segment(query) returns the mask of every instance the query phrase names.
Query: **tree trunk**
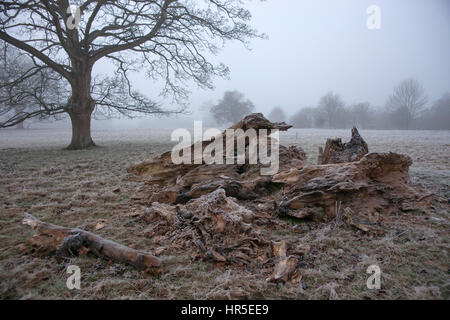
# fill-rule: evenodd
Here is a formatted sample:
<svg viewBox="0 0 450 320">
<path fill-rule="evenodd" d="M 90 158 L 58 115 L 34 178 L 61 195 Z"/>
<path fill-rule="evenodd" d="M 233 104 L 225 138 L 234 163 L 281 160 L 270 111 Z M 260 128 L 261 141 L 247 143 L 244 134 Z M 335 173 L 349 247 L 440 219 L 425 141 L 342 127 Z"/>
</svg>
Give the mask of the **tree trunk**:
<svg viewBox="0 0 450 320">
<path fill-rule="evenodd" d="M 66 149 L 73 150 L 84 149 L 90 147 L 96 146 L 91 137 L 91 112 L 81 113 L 77 113 L 69 112 L 71 120 L 72 126 L 72 139 L 70 144 Z"/>
<path fill-rule="evenodd" d="M 71 81 L 72 95 L 68 102 L 66 111 L 69 113 L 72 125 L 72 139 L 70 144 L 66 149 L 73 150 L 83 149 L 96 146 L 91 137 L 91 116 L 95 106 L 95 101 L 92 99 L 90 91 L 91 81 L 91 67 L 87 65 L 77 65 L 77 70 L 74 74 L 78 75 Z M 74 60 L 74 65 L 77 64 Z"/>
</svg>

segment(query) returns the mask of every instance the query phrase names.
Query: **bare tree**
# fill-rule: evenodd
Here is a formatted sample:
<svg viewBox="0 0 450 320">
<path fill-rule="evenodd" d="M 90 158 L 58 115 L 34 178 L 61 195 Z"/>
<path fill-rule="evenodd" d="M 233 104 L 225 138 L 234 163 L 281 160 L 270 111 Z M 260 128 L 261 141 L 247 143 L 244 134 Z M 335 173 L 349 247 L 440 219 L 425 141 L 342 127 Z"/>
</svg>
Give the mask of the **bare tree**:
<svg viewBox="0 0 450 320">
<path fill-rule="evenodd" d="M 242 119 L 245 116 L 251 113 L 254 109 L 254 104 L 249 100 L 244 98 L 244 94 L 240 92 L 235 90 L 236 91 L 225 91 L 223 98 L 219 101 L 217 105 L 213 106 L 210 110 L 216 122 L 219 124 L 235 123 Z"/>
<path fill-rule="evenodd" d="M 404 129 L 409 129 L 413 120 L 418 116 L 423 109 L 427 101 L 422 85 L 416 79 L 406 79 L 401 82 L 394 90 L 392 94 L 388 99 L 387 105 L 393 112 L 393 116 Z"/>
<path fill-rule="evenodd" d="M 344 106 L 343 101 L 339 95 L 332 92 L 329 92 L 321 98 L 319 102 L 319 107 L 320 111 L 324 114 L 328 124 L 328 128 L 336 128 L 338 125 L 338 115 L 340 111 L 341 113 Z"/>
<path fill-rule="evenodd" d="M 286 115 L 284 111 L 281 107 L 276 107 L 272 109 L 273 110 L 269 113 L 268 118 L 269 120 L 273 122 L 282 122 L 286 121 Z"/>
<path fill-rule="evenodd" d="M 180 109 L 167 111 L 158 104 L 132 89 L 128 73 L 144 70 L 151 79 L 162 78 L 165 82 L 162 95 L 170 95 L 179 103 L 187 97 L 186 82 L 192 80 L 204 88 L 212 88 L 212 76 L 228 76 L 229 69 L 223 64 L 215 65 L 206 59 L 205 53 L 216 54 L 223 43 L 229 40 L 237 40 L 246 44 L 250 38 L 262 36 L 248 25 L 251 15 L 238 0 L 208 0 L 202 5 L 195 1 L 159 0 L 146 1 L 138 0 L 98 0 L 72 1 L 76 8 L 71 7 L 68 0 L 18 0 L 0 2 L 0 38 L 31 56 L 34 69 L 51 69 L 67 81 L 70 87 L 70 96 L 64 105 L 59 108 L 44 109 L 47 113 L 68 112 L 72 123 L 72 140 L 68 149 L 80 149 L 95 145 L 91 137 L 90 126 L 92 114 L 96 108 L 103 107 L 103 112 L 115 111 L 130 116 L 136 113 L 157 114 L 180 111 Z M 111 61 L 115 66 L 115 76 L 111 78 L 101 78 L 93 79 L 92 72 L 95 63 L 103 59 Z"/>
<path fill-rule="evenodd" d="M 61 107 L 67 98 L 67 83 L 62 80 L 60 75 L 50 69 L 36 67 L 27 55 L 23 55 L 18 49 L 0 40 L 0 119 L 6 119 L 2 122 L 2 126 L 15 126 L 22 129 L 24 121 L 29 118 L 37 118 L 40 120 L 51 118 L 58 118 L 63 111 Z"/>
</svg>

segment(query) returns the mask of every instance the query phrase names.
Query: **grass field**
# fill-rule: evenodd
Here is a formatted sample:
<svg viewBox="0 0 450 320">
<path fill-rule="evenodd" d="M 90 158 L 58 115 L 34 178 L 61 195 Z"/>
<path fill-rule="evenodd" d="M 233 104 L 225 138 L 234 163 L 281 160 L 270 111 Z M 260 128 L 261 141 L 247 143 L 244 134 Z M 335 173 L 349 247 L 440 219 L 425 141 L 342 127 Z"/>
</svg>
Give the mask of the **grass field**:
<svg viewBox="0 0 450 320">
<path fill-rule="evenodd" d="M 359 131 L 373 152 L 391 151 L 410 155 L 414 162 L 410 170 L 411 179 L 424 185 L 434 193 L 434 206 L 430 212 L 400 213 L 387 219 L 389 230 L 383 237 L 370 238 L 346 227 L 336 228 L 330 223 L 284 221 L 280 228 L 272 231 L 272 238 L 311 244 L 311 251 L 300 261 L 302 280 L 300 284 L 269 284 L 261 273 L 237 268 L 217 266 L 209 262 L 192 261 L 188 252 L 180 250 L 146 235 L 144 224 L 133 223 L 134 215 L 144 211 L 145 207 L 136 203 L 132 196 L 142 184 L 128 179 L 125 167 L 171 149 L 170 130 L 106 130 L 93 132 L 93 138 L 100 147 L 81 151 L 66 151 L 62 149 L 70 140 L 70 130 L 0 130 L 0 299 L 187 299 L 226 299 L 230 298 L 279 299 L 450 299 L 450 260 L 448 255 L 450 235 L 449 213 L 450 189 L 450 131 Z M 165 250 L 159 255 L 164 262 L 164 273 L 156 276 L 143 275 L 131 267 L 85 256 L 77 257 L 66 263 L 58 263 L 52 258 L 43 257 L 34 252 L 26 243 L 33 231 L 21 224 L 22 214 L 26 210 L 46 222 L 93 231 L 99 221 L 106 226 L 96 232 L 101 236 L 135 248 L 155 252 L 155 248 L 164 246 Z M 327 137 L 341 136 L 346 141 L 350 135 L 350 130 L 291 130 L 281 135 L 281 142 L 287 145 L 294 144 L 302 147 L 312 162 L 316 159 L 318 146 L 323 146 Z M 382 271 L 382 289 L 369 291 L 366 286 L 366 268 L 372 264 L 378 264 Z M 66 266 L 76 263 L 82 270 L 81 290 L 67 290 L 66 285 Z"/>
</svg>

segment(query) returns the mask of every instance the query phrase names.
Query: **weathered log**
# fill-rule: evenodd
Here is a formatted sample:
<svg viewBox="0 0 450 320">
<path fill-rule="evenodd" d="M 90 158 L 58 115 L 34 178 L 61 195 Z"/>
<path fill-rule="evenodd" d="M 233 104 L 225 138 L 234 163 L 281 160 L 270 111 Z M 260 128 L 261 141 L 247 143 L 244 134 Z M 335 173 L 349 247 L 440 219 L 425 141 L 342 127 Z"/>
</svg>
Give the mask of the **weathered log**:
<svg viewBox="0 0 450 320">
<path fill-rule="evenodd" d="M 364 155 L 368 153 L 368 148 L 367 144 L 364 140 L 360 135 L 355 126 L 351 129 L 352 136 L 350 141 L 346 143 L 342 143 L 341 138 L 331 139 L 327 139 L 325 149 L 319 146 L 318 164 L 328 164 L 349 162 L 353 161 L 357 161 L 361 159 Z"/>
<path fill-rule="evenodd" d="M 228 164 L 224 153 L 224 164 L 174 164 L 171 160 L 171 153 L 167 152 L 154 158 L 132 166 L 127 169 L 128 173 L 139 176 L 148 183 L 153 183 L 163 186 L 160 190 L 147 197 L 149 205 L 154 202 L 177 204 L 183 204 L 190 200 L 212 192 L 222 187 L 227 195 L 242 200 L 250 200 L 255 199 L 270 192 L 271 176 L 260 175 L 261 168 L 266 166 L 261 164 L 249 164 L 248 157 L 249 153 L 247 149 L 245 164 L 238 164 L 235 158 L 233 164 Z M 250 129 L 283 130 L 288 130 L 291 126 L 284 123 L 273 123 L 268 120 L 260 113 L 255 113 L 248 116 L 229 128 L 246 130 Z M 294 146 L 287 147 L 279 145 L 279 170 L 284 170 L 294 167 L 302 167 L 306 162 L 306 155 L 302 149 Z M 225 131 L 220 135 L 224 142 L 224 151 L 226 147 Z M 203 141 L 202 146 L 203 150 L 211 141 Z M 193 157 L 194 145 L 191 145 L 191 159 Z M 237 145 L 235 139 L 234 148 L 236 158 Z M 271 147 L 270 138 L 268 138 L 268 151 Z M 244 146 L 248 147 L 247 139 Z"/>
<path fill-rule="evenodd" d="M 143 178 L 148 182 L 154 183 L 158 183 L 165 186 L 168 185 L 173 184 L 177 177 L 182 176 L 201 165 L 203 164 L 194 164 L 194 143 L 191 146 L 191 164 L 184 164 L 178 165 L 173 163 L 171 157 L 171 152 L 169 151 L 153 158 L 131 166 L 127 168 L 127 172 Z M 234 130 L 239 129 L 245 130 L 252 129 L 267 129 L 270 134 L 270 130 L 276 130 L 285 131 L 292 127 L 283 122 L 279 123 L 272 123 L 260 113 L 255 113 L 247 116 L 243 119 L 229 128 Z M 212 141 L 202 141 L 202 151 L 209 145 Z M 219 138 L 225 138 L 226 130 L 224 130 Z M 224 139 L 224 151 L 226 146 L 226 140 Z M 235 171 L 237 172 L 239 166 L 235 166 Z M 223 169 L 230 166 L 222 166 Z M 248 141 L 245 141 L 245 145 L 247 145 Z M 236 150 L 236 142 L 235 144 L 235 152 Z"/>
<path fill-rule="evenodd" d="M 348 207 L 359 214 L 366 215 L 376 212 L 393 213 L 404 210 L 405 202 L 410 207 L 422 207 L 426 202 L 423 193 L 408 184 L 408 169 L 412 162 L 411 158 L 407 156 L 393 153 L 372 153 L 365 155 L 360 161 L 323 165 L 308 165 L 299 169 L 295 168 L 276 174 L 271 181 L 284 184 L 283 191 L 279 206 L 279 213 L 299 218 L 323 214 L 324 221 L 337 216 L 336 203 L 340 203 L 339 207 Z M 428 194 L 428 201 L 432 195 Z"/>
<path fill-rule="evenodd" d="M 408 168 L 413 162 L 408 156 L 391 153 L 368 153 L 368 146 L 355 127 L 353 128 L 351 141 L 342 144 L 341 139 L 328 139 L 324 151 L 320 154 L 319 165 L 312 165 L 306 160 L 306 156 L 302 149 L 294 146 L 279 146 L 279 173 L 273 176 L 260 175 L 262 164 L 236 164 L 202 164 L 194 165 L 184 164 L 176 165 L 170 162 L 170 153 L 166 153 L 161 156 L 132 167 L 128 170 L 158 185 L 157 190 L 153 189 L 147 193 L 148 204 L 156 202 L 169 204 L 184 205 L 195 199 L 211 194 L 220 189 L 225 192 L 224 196 L 231 197 L 243 202 L 246 207 L 271 216 L 275 214 L 286 215 L 301 219 L 310 218 L 321 220 L 330 220 L 338 214 L 338 208 L 348 208 L 362 216 L 369 215 L 376 212 L 389 213 L 425 208 L 429 205 L 430 194 L 424 195 L 421 189 L 408 183 Z M 287 130 L 290 126 L 283 123 L 272 123 L 261 114 L 251 114 L 229 128 L 232 129 L 250 129 Z M 209 141 L 203 141 L 203 147 L 209 144 Z"/>
<path fill-rule="evenodd" d="M 228 129 L 241 129 L 245 130 L 252 129 L 258 130 L 259 129 L 276 130 L 285 131 L 292 127 L 292 125 L 288 125 L 284 122 L 274 123 L 265 118 L 262 113 L 254 113 L 245 117 L 241 120 Z"/>
<path fill-rule="evenodd" d="M 140 270 L 161 266 L 161 260 L 154 256 L 146 252 L 139 251 L 100 237 L 99 236 L 84 230 L 76 228 L 69 228 L 42 222 L 31 214 L 25 213 L 22 223 L 33 228 L 39 233 L 32 237 L 31 243 L 44 247 L 46 252 L 55 254 L 58 257 L 64 257 L 72 255 L 76 255 L 87 250 L 97 256 L 103 258 L 110 259 L 117 262 L 129 264 Z"/>
<path fill-rule="evenodd" d="M 131 174 L 139 177 L 143 179 L 149 183 L 157 183 L 164 186 L 169 185 L 175 183 L 177 177 L 184 174 L 188 172 L 199 165 L 194 164 L 176 165 L 172 162 L 171 155 L 171 151 L 169 151 L 150 159 L 142 162 L 131 166 L 127 168 L 127 172 Z"/>
</svg>

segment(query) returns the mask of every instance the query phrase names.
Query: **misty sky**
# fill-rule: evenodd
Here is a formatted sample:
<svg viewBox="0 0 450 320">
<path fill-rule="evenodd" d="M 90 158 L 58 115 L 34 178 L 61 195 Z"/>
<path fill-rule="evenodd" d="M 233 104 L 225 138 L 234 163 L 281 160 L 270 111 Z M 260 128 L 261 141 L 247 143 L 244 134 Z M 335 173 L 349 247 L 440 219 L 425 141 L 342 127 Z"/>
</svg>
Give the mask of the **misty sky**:
<svg viewBox="0 0 450 320">
<path fill-rule="evenodd" d="M 344 0 L 334 1 L 268 0 L 263 2 L 253 0 L 247 6 L 253 14 L 252 26 L 268 35 L 268 40 L 252 39 L 250 52 L 238 43 L 229 43 L 213 61 L 223 62 L 231 68 L 231 80 L 215 79 L 215 91 L 192 88 L 190 108 L 195 113 L 191 116 L 199 118 L 196 110 L 207 100 L 218 101 L 226 90 L 240 90 L 254 103 L 257 110 L 267 113 L 275 106 L 282 106 L 290 115 L 305 106 L 316 106 L 320 97 L 330 90 L 339 93 L 347 104 L 363 101 L 367 101 L 376 106 L 384 106 L 387 97 L 403 78 L 413 77 L 421 82 L 431 102 L 450 89 L 450 0 Z M 369 16 L 366 12 L 367 7 L 374 4 L 381 8 L 381 30 L 369 30 L 365 24 Z M 150 97 L 156 96 L 158 84 L 141 76 L 134 77 L 136 87 Z"/>
</svg>

